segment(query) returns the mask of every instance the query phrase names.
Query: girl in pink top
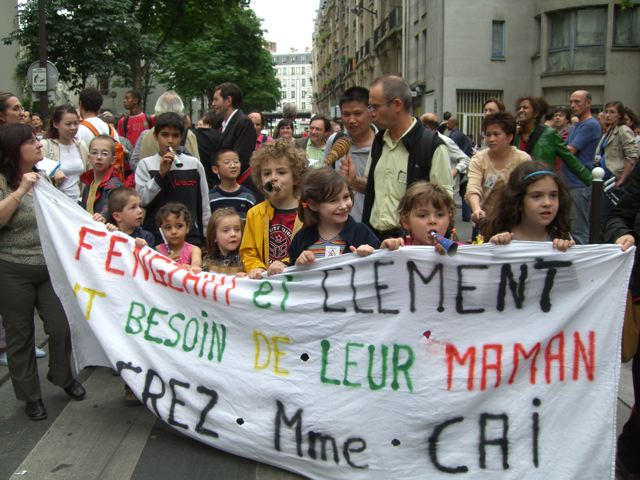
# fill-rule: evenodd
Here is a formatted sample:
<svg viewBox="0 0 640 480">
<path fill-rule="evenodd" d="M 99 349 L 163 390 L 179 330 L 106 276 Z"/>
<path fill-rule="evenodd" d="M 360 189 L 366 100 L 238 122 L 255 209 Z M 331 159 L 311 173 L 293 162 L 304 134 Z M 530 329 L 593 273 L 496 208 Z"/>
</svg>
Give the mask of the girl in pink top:
<svg viewBox="0 0 640 480">
<path fill-rule="evenodd" d="M 201 271 L 202 263 L 202 252 L 200 248 L 185 241 L 186 236 L 189 231 L 191 220 L 191 215 L 186 206 L 180 203 L 168 203 L 160 208 L 156 216 L 156 221 L 163 239 L 163 243 L 156 246 L 156 250 L 170 258 L 195 273 Z"/>
</svg>

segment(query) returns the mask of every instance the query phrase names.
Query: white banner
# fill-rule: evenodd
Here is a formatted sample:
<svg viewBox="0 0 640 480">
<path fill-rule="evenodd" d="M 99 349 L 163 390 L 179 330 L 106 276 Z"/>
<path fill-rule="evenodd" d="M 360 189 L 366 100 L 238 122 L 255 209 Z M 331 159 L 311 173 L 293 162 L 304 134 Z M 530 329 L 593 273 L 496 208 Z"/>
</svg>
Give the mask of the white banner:
<svg viewBox="0 0 640 480">
<path fill-rule="evenodd" d="M 614 478 L 614 448 L 621 331 L 627 283 L 634 256 L 613 245 L 575 247 L 562 254 L 548 244 L 520 242 L 507 246 L 463 246 L 453 258 L 436 255 L 430 247 L 407 247 L 395 252 L 380 251 L 367 258 L 344 255 L 318 262 L 316 266 L 257 281 L 212 274 L 193 275 L 149 248 L 135 250 L 133 240 L 120 233 L 112 234 L 52 187 L 40 181 L 35 190 L 39 228 L 51 274 L 70 320 L 77 366 L 96 365 L 114 366 L 151 411 L 176 429 L 216 448 L 316 478 L 448 478 L 517 479 Z"/>
</svg>

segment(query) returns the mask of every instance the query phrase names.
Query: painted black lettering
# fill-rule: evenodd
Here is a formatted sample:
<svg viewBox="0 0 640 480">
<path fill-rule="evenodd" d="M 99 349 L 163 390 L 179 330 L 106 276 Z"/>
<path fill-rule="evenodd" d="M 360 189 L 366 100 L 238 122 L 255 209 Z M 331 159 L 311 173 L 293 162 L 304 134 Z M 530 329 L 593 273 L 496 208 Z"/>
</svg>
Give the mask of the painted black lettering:
<svg viewBox="0 0 640 480">
<path fill-rule="evenodd" d="M 387 309 L 383 308 L 382 303 L 382 298 L 381 291 L 385 290 L 389 288 L 387 284 L 381 284 L 380 281 L 379 268 L 388 265 L 392 265 L 395 263 L 392 261 L 383 262 L 379 261 L 374 261 L 374 273 L 375 283 L 374 285 L 376 292 L 378 307 L 378 313 L 389 314 L 398 314 L 400 310 L 396 309 Z"/>
<path fill-rule="evenodd" d="M 507 414 L 494 414 L 482 413 L 479 418 L 480 434 L 480 438 L 478 446 L 479 450 L 479 464 L 482 469 L 486 469 L 486 446 L 499 446 L 502 454 L 502 465 L 504 470 L 509 469 L 508 458 L 508 451 L 509 447 L 508 436 L 509 421 Z M 491 439 L 487 439 L 486 434 L 487 424 L 491 421 L 502 421 L 502 436 Z"/>
<path fill-rule="evenodd" d="M 162 418 L 159 410 L 157 404 L 157 400 L 163 397 L 165 393 L 166 389 L 165 383 L 160 376 L 156 371 L 152 369 L 148 369 L 145 380 L 145 384 L 144 389 L 142 393 L 142 403 L 146 405 L 148 400 L 151 402 L 151 406 L 155 412 L 158 418 Z M 151 391 L 151 388 L 154 378 L 158 379 L 162 388 L 160 392 L 155 393 Z"/>
<path fill-rule="evenodd" d="M 489 267 L 486 265 L 461 265 L 457 267 L 458 279 L 456 301 L 456 311 L 461 314 L 483 313 L 485 310 L 484 308 L 470 309 L 465 309 L 463 305 L 464 304 L 463 291 L 471 291 L 476 290 L 476 286 L 463 285 L 463 271 L 466 269 L 485 270 Z"/>
<path fill-rule="evenodd" d="M 349 265 L 351 272 L 350 284 L 353 294 L 353 303 L 354 309 L 356 313 L 362 313 L 369 314 L 373 313 L 373 309 L 368 309 L 360 308 L 357 302 L 356 295 L 357 290 L 355 283 L 355 273 L 356 269 L 353 265 Z"/>
<path fill-rule="evenodd" d="M 423 276 L 421 272 L 418 269 L 414 261 L 407 261 L 407 269 L 409 273 L 409 278 L 410 306 L 411 313 L 416 311 L 415 300 L 415 273 L 419 276 L 423 284 L 428 284 L 438 273 L 439 279 L 439 300 L 437 310 L 439 312 L 443 312 L 444 310 L 443 304 L 444 298 L 443 264 L 436 264 L 428 277 Z"/>
<path fill-rule="evenodd" d="M 528 274 L 528 267 L 525 263 L 520 266 L 520 276 L 518 282 L 516 282 L 510 264 L 504 264 L 501 269 L 501 274 L 499 287 L 498 291 L 497 308 L 498 311 L 503 311 L 505 307 L 505 301 L 507 285 L 508 285 L 514 300 L 517 309 L 521 309 L 524 303 L 525 297 L 525 287 Z"/>
<path fill-rule="evenodd" d="M 309 444 L 308 451 L 309 456 L 313 459 L 317 459 L 316 446 L 316 440 L 319 440 L 321 447 L 321 460 L 327 460 L 326 450 L 326 446 L 329 441 L 331 444 L 333 455 L 333 459 L 336 464 L 340 463 L 339 462 L 338 449 L 336 441 L 332 436 L 323 434 L 318 432 L 310 431 L 308 434 L 308 440 Z"/>
<path fill-rule="evenodd" d="M 195 431 L 201 434 L 206 435 L 217 438 L 220 437 L 218 433 L 212 430 L 205 428 L 204 425 L 207 416 L 209 412 L 216 404 L 218 399 L 218 395 L 216 391 L 207 388 L 203 386 L 198 386 L 197 389 L 199 393 L 208 395 L 211 398 L 209 402 L 202 411 L 200 417 L 199 421 L 195 429 Z"/>
<path fill-rule="evenodd" d="M 360 469 L 367 469 L 369 464 L 359 465 L 353 462 L 351 458 L 351 453 L 360 453 L 366 450 L 367 445 L 365 440 L 359 437 L 351 437 L 346 440 L 343 447 L 343 454 L 348 465 L 353 468 Z M 357 444 L 358 446 L 352 447 L 352 444 Z"/>
<path fill-rule="evenodd" d="M 342 271 L 342 267 L 335 267 L 337 268 L 328 269 L 323 271 L 324 277 L 321 284 L 322 289 L 324 293 L 323 312 L 346 312 L 346 308 L 333 308 L 328 305 L 329 293 L 326 287 L 326 282 L 329 276 L 329 272 L 334 271 Z"/>
<path fill-rule="evenodd" d="M 449 426 L 463 421 L 464 417 L 461 416 L 452 418 L 441 423 L 436 426 L 428 440 L 429 446 L 429 457 L 433 465 L 440 471 L 444 473 L 451 473 L 455 474 L 468 472 L 468 467 L 464 465 L 453 467 L 444 465 L 439 461 L 438 454 L 438 446 L 439 438 L 443 431 Z"/>
<path fill-rule="evenodd" d="M 284 406 L 282 402 L 276 399 L 277 409 L 275 419 L 275 429 L 274 446 L 276 450 L 281 451 L 281 427 L 283 420 L 286 427 L 295 427 L 295 437 L 297 454 L 299 457 L 303 457 L 302 446 L 302 418 L 303 410 L 302 408 L 298 409 L 291 419 L 287 418 Z"/>
<path fill-rule="evenodd" d="M 176 393 L 176 386 L 188 389 L 190 385 L 188 383 L 182 382 L 172 378 L 169 381 L 169 385 L 171 390 L 172 396 L 168 419 L 168 423 L 173 426 L 182 428 L 188 430 L 188 425 L 179 422 L 175 420 L 175 406 L 178 405 L 184 406 L 186 403 L 179 399 Z"/>
<path fill-rule="evenodd" d="M 572 261 L 546 261 L 541 258 L 536 258 L 534 266 L 535 269 L 548 269 L 545 279 L 543 290 L 540 301 L 540 306 L 543 312 L 549 312 L 551 308 L 550 294 L 553 287 L 554 281 L 558 268 L 565 268 L 572 265 Z"/>
</svg>

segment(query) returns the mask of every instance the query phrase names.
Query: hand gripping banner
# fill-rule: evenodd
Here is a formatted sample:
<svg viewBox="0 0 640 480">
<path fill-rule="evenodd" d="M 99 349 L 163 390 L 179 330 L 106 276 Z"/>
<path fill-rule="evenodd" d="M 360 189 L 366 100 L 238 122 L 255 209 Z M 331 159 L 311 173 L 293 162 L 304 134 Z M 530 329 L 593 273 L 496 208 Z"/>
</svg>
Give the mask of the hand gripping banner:
<svg viewBox="0 0 640 480">
<path fill-rule="evenodd" d="M 345 479 L 473 478 L 492 479 L 585 478 L 614 478 L 615 419 L 621 333 L 627 284 L 634 256 L 613 245 L 577 246 L 562 254 L 547 243 L 517 242 L 507 246 L 464 246 L 452 257 L 438 256 L 431 247 L 406 247 L 394 252 L 379 251 L 367 258 L 344 255 L 258 281 L 208 273 L 194 275 L 148 247 L 136 249 L 132 239 L 121 233 L 111 233 L 51 186 L 40 182 L 35 189 L 38 224 L 49 269 L 70 321 L 76 366 L 101 365 L 116 368 L 149 410 L 177 430 L 213 447 L 315 478 Z"/>
</svg>

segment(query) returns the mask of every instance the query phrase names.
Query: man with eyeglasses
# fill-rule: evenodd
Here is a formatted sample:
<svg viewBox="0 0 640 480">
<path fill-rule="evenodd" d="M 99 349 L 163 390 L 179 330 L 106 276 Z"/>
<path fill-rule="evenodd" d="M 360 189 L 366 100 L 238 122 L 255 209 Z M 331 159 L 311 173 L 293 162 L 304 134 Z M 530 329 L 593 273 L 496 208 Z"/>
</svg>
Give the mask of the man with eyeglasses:
<svg viewBox="0 0 640 480">
<path fill-rule="evenodd" d="M 367 177 L 363 215 L 362 220 L 372 228 L 381 240 L 385 238 L 403 236 L 397 211 L 399 203 L 409 185 L 419 180 L 425 180 L 443 186 L 452 197 L 453 187 L 449 154 L 446 146 L 436 133 L 425 128 L 411 113 L 411 91 L 409 86 L 401 77 L 394 75 L 384 75 L 373 82 L 369 91 L 369 109 L 373 121 L 380 130 L 375 136 L 365 173 Z"/>
</svg>

